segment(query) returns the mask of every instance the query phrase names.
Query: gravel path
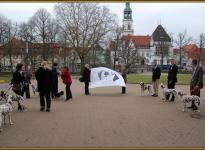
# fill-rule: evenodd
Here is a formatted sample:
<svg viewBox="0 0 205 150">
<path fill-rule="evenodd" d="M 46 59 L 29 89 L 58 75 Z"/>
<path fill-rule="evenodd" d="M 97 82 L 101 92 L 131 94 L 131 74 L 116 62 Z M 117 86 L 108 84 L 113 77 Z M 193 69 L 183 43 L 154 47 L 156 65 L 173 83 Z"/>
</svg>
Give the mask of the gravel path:
<svg viewBox="0 0 205 150">
<path fill-rule="evenodd" d="M 201 114 L 196 114 L 193 112 L 182 112 L 182 108 L 180 99 L 173 103 L 171 102 L 165 102 L 161 100 L 161 90 L 160 93 L 160 97 L 154 98 L 148 95 L 141 97 L 139 85 L 135 85 L 133 84 L 127 85 L 127 94 L 121 95 L 121 87 L 98 88 L 90 90 L 92 95 L 86 97 L 83 93 L 84 89 L 83 90 L 84 85 L 75 80 L 71 87 L 73 94 L 73 100 L 66 102 L 61 98 L 52 101 L 51 112 L 40 112 L 39 99 L 38 95 L 32 95 L 32 99 L 26 99 L 25 102 L 28 108 L 25 112 L 20 112 L 16 110 L 16 104 L 12 115 L 14 124 L 11 126 L 7 124 L 3 126 L 3 130 L 0 134 L 0 147 L 79 147 L 136 147 L 205 147 L 205 105 L 201 105 Z M 189 88 L 188 86 L 177 86 L 177 88 L 188 92 Z M 62 91 L 65 87 L 59 79 L 59 87 Z M 205 97 L 205 91 L 203 88 L 202 97 Z"/>
</svg>

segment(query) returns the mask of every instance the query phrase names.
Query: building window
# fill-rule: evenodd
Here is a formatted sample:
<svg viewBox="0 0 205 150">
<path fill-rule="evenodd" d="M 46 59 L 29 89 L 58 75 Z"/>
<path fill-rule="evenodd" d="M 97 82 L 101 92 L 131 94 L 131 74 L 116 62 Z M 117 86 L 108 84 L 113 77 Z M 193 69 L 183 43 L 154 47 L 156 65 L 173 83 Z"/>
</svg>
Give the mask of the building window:
<svg viewBox="0 0 205 150">
<path fill-rule="evenodd" d="M 131 30 L 131 27 L 129 23 L 128 26 L 128 30 Z"/>
<path fill-rule="evenodd" d="M 162 45 L 157 45 L 156 48 L 156 53 L 154 53 L 158 56 L 162 55 L 163 53 L 164 56 L 168 56 L 168 46 L 167 45 L 161 46 Z"/>
</svg>

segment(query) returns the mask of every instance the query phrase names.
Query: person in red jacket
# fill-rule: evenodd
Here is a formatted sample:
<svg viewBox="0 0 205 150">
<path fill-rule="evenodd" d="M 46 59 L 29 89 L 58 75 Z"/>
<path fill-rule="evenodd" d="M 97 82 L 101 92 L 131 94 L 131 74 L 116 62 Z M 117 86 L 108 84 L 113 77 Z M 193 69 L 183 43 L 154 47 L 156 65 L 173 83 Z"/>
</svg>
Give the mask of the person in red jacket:
<svg viewBox="0 0 205 150">
<path fill-rule="evenodd" d="M 65 66 L 63 69 L 63 71 L 61 75 L 61 77 L 63 81 L 63 83 L 67 86 L 65 87 L 66 93 L 66 100 L 64 101 L 69 101 L 67 100 L 72 99 L 72 94 L 70 89 L 71 83 L 72 85 L 71 73 L 69 72 L 69 68 Z"/>
</svg>

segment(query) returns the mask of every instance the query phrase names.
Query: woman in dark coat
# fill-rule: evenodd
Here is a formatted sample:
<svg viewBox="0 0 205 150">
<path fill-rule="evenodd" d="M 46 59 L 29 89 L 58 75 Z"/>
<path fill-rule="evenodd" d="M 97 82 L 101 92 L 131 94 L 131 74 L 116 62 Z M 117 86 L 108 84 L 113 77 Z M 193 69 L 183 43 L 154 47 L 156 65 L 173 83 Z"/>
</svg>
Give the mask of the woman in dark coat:
<svg viewBox="0 0 205 150">
<path fill-rule="evenodd" d="M 89 95 L 90 93 L 89 92 L 89 88 L 90 76 L 90 72 L 91 72 L 89 68 L 89 66 L 87 63 L 84 68 L 82 76 L 83 78 L 83 80 L 85 84 L 85 95 Z"/>
<path fill-rule="evenodd" d="M 16 70 L 13 74 L 13 75 L 11 82 L 12 86 L 13 84 L 13 88 L 12 88 L 14 92 L 18 95 L 22 96 L 23 98 L 24 90 L 24 85 L 25 81 L 23 73 L 23 64 L 19 63 L 18 65 L 17 63 Z M 22 110 L 20 103 L 18 101 L 18 110 Z"/>
<path fill-rule="evenodd" d="M 44 97 L 46 97 L 46 102 L 47 106 L 46 111 L 49 112 L 50 112 L 51 102 L 51 95 L 50 97 L 52 82 L 52 74 L 51 69 L 48 64 L 47 61 L 43 61 L 40 66 L 36 73 L 36 78 L 38 86 L 38 91 L 40 95 L 40 107 L 41 105 L 40 111 L 44 111 L 45 109 L 45 101 Z"/>
</svg>

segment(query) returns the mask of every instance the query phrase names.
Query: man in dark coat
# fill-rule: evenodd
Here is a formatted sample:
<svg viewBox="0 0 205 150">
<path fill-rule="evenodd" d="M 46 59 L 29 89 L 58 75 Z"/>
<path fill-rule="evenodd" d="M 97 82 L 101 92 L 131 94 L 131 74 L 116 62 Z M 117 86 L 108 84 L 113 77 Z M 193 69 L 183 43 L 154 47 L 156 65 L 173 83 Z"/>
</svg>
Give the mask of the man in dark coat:
<svg viewBox="0 0 205 150">
<path fill-rule="evenodd" d="M 199 66 L 196 59 L 195 58 L 192 62 L 193 71 L 192 73 L 192 77 L 190 85 L 190 93 L 191 95 L 195 95 L 200 97 L 200 89 L 204 88 L 203 87 L 203 68 Z M 191 107 L 188 107 L 194 109 L 192 110 L 197 110 L 197 108 L 194 103 L 194 101 L 192 101 L 192 103 Z"/>
<path fill-rule="evenodd" d="M 90 93 L 89 92 L 89 88 L 90 76 L 90 72 L 91 72 L 89 68 L 89 66 L 87 63 L 84 68 L 82 76 L 83 78 L 83 80 L 85 84 L 85 95 L 89 95 Z"/>
<path fill-rule="evenodd" d="M 43 61 L 41 64 L 41 68 L 40 66 L 36 73 L 36 78 L 38 86 L 38 91 L 40 95 L 40 104 L 41 106 L 40 111 L 44 111 L 45 109 L 45 104 L 44 95 L 46 98 L 46 102 L 47 106 L 46 111 L 49 112 L 50 112 L 51 102 L 51 95 L 50 97 L 52 82 L 52 76 L 51 69 L 46 61 Z"/>
<path fill-rule="evenodd" d="M 151 96 L 158 97 L 158 93 L 159 81 L 161 74 L 161 70 L 159 66 L 158 66 L 156 62 L 155 63 L 155 64 L 152 70 L 152 80 L 153 84 L 154 94 Z"/>
<path fill-rule="evenodd" d="M 56 97 L 55 96 L 58 92 L 58 75 L 59 75 L 57 70 L 57 66 L 58 64 L 57 63 L 53 63 L 52 74 L 52 78 L 53 82 L 52 87 L 52 98 Z"/>
<path fill-rule="evenodd" d="M 168 71 L 168 85 L 167 83 L 168 89 L 175 89 L 175 85 L 177 81 L 178 66 L 176 65 L 174 59 L 172 59 L 174 58 L 170 59 L 171 64 Z M 172 95 L 171 101 L 174 101 L 175 99 L 174 95 Z M 168 100 L 169 99 L 169 95 L 167 95 L 166 99 Z"/>
</svg>

